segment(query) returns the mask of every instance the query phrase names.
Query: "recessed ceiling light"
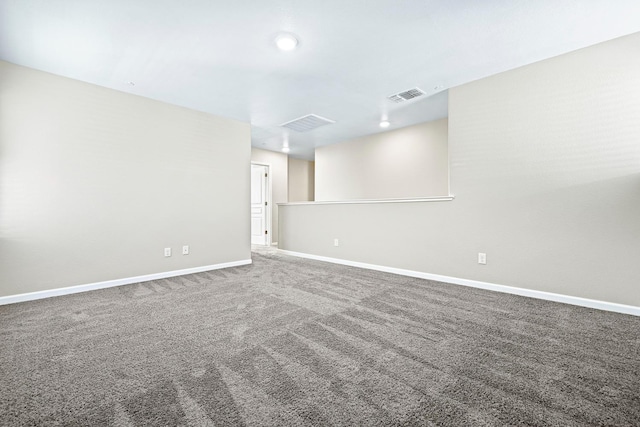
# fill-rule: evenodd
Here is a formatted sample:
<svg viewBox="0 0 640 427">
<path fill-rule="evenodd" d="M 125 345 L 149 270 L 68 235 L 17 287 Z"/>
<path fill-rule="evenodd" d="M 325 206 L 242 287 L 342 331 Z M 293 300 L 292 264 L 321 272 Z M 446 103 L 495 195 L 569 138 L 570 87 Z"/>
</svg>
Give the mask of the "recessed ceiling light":
<svg viewBox="0 0 640 427">
<path fill-rule="evenodd" d="M 297 47 L 298 41 L 296 37 L 288 33 L 284 33 L 277 36 L 275 40 L 277 47 L 281 50 L 285 51 L 289 51 L 293 50 Z"/>
<path fill-rule="evenodd" d="M 379 125 L 382 128 L 388 128 L 390 126 L 390 122 L 386 120 L 384 120 L 380 122 Z"/>
<path fill-rule="evenodd" d="M 290 148 L 287 146 L 286 146 L 282 148 L 282 152 L 286 153 L 290 152 Z"/>
</svg>

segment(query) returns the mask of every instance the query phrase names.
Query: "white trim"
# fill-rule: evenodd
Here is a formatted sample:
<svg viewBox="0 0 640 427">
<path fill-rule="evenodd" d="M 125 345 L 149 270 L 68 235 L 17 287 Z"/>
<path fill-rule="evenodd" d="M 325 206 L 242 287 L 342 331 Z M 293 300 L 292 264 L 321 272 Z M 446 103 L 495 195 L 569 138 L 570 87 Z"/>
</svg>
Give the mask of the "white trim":
<svg viewBox="0 0 640 427">
<path fill-rule="evenodd" d="M 316 201 L 300 202 L 278 203 L 276 205 L 283 206 L 308 205 L 346 204 L 368 204 L 391 203 L 402 203 L 425 202 L 431 202 L 452 201 L 455 197 L 453 194 L 448 196 L 417 198 L 400 198 L 378 199 L 360 199 L 340 201 Z"/>
<path fill-rule="evenodd" d="M 0 305 L 4 305 L 9 304 L 40 299 L 83 292 L 112 287 L 142 282 L 195 273 L 251 264 L 251 259 L 242 260 L 205 266 L 184 269 L 125 278 L 74 286 L 14 295 L 0 297 Z"/>
<path fill-rule="evenodd" d="M 278 244 L 278 242 L 273 242 L 272 241 L 271 246 L 277 246 Z"/>
<path fill-rule="evenodd" d="M 288 255 L 333 263 L 396 274 L 406 276 L 438 281 L 499 292 L 552 301 L 579 306 L 631 315 L 640 316 L 640 307 L 578 297 L 542 291 L 521 288 L 441 275 L 377 265 L 347 260 L 278 249 L 278 252 Z"/>
</svg>

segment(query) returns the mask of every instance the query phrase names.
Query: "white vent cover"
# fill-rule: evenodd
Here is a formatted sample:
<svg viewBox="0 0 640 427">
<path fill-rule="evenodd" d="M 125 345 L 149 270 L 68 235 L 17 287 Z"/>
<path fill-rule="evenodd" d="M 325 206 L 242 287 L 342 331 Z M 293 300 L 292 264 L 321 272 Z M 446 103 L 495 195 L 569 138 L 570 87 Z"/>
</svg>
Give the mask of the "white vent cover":
<svg viewBox="0 0 640 427">
<path fill-rule="evenodd" d="M 280 126 L 288 128 L 294 130 L 298 132 L 307 132 L 315 129 L 321 126 L 329 124 L 335 123 L 335 121 L 313 114 L 309 114 L 304 116 L 282 124 Z"/>
<path fill-rule="evenodd" d="M 411 89 L 395 94 L 388 96 L 388 99 L 395 103 L 399 103 L 403 102 L 425 95 L 425 92 L 420 89 L 416 87 L 416 88 Z"/>
</svg>

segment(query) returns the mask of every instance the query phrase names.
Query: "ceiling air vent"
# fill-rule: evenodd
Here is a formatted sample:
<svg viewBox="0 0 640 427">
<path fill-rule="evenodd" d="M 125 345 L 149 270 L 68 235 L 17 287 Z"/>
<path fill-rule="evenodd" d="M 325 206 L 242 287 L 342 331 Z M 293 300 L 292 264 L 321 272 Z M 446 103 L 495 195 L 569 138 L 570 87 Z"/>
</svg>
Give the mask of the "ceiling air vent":
<svg viewBox="0 0 640 427">
<path fill-rule="evenodd" d="M 395 103 L 399 103 L 403 102 L 425 95 L 425 92 L 420 89 L 416 87 L 416 88 L 411 89 L 395 94 L 388 96 L 388 99 Z"/>
<path fill-rule="evenodd" d="M 335 123 L 335 121 L 313 114 L 309 114 L 304 116 L 282 124 L 280 126 L 288 128 L 294 130 L 298 132 L 307 132 L 315 129 L 321 126 L 329 124 Z"/>
</svg>

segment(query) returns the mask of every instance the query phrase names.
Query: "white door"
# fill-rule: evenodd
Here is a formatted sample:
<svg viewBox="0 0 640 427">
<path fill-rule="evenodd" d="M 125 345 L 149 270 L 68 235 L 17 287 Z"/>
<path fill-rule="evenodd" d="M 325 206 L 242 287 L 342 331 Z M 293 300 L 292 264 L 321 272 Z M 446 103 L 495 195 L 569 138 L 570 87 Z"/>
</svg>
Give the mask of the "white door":
<svg viewBox="0 0 640 427">
<path fill-rule="evenodd" d="M 253 164 L 251 166 L 251 244 L 268 245 L 268 238 L 267 209 L 270 208 L 267 204 L 267 190 L 268 166 Z"/>
</svg>

